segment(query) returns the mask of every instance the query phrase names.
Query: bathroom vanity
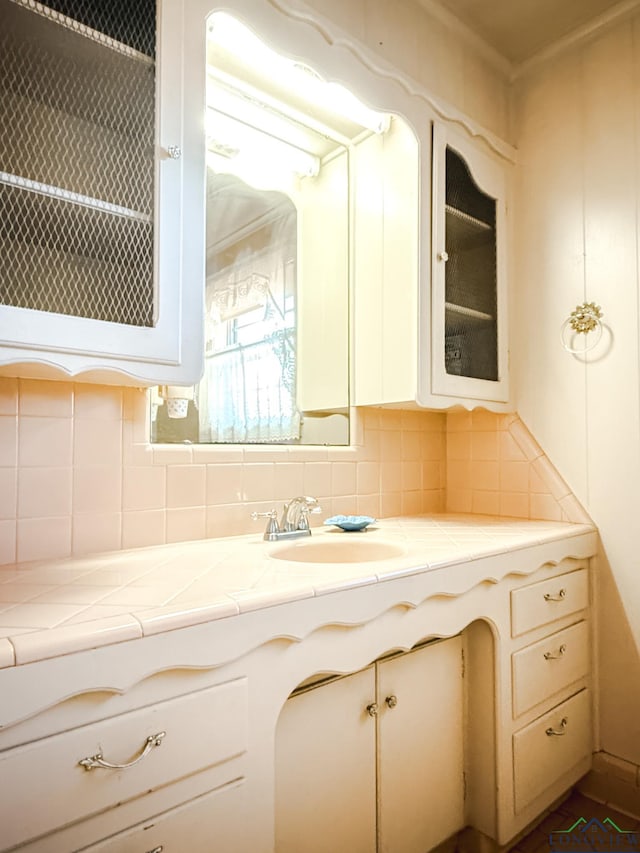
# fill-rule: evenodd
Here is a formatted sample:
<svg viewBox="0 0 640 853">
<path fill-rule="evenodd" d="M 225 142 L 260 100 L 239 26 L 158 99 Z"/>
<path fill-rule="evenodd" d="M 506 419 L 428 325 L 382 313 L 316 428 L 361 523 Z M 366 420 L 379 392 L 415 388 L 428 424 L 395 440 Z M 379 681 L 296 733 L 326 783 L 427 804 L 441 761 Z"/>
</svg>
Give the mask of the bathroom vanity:
<svg viewBox="0 0 640 853">
<path fill-rule="evenodd" d="M 0 595 L 0 850 L 58 851 L 280 851 L 295 850 L 410 851 L 429 849 L 455 834 L 490 847 L 508 843 L 589 770 L 592 751 L 591 695 L 590 560 L 596 553 L 597 533 L 590 525 L 447 515 L 383 520 L 362 534 L 318 531 L 299 545 L 264 542 L 258 535 L 160 546 L 54 562 L 0 567 Z M 118 601 L 121 614 L 105 615 Z"/>
</svg>

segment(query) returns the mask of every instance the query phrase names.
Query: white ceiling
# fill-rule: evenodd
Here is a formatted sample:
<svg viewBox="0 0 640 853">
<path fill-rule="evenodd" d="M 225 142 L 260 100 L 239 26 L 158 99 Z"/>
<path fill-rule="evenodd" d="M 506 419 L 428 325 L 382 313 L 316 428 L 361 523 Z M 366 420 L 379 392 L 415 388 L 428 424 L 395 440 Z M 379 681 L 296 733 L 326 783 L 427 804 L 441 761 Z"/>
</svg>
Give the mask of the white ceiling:
<svg viewBox="0 0 640 853">
<path fill-rule="evenodd" d="M 419 0 L 424 7 L 433 9 L 434 4 L 442 7 L 452 14 L 514 66 L 525 62 L 536 54 L 577 31 L 594 24 L 604 17 L 623 12 L 639 4 L 632 0 L 552 0 Z"/>
</svg>

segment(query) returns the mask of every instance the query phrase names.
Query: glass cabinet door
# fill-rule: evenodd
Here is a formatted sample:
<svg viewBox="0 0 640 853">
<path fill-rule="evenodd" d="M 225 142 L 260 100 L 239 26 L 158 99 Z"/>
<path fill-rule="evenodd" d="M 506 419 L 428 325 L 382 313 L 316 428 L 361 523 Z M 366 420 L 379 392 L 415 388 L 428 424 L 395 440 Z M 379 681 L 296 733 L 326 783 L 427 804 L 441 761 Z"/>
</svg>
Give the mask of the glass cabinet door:
<svg viewBox="0 0 640 853">
<path fill-rule="evenodd" d="M 506 400 L 506 349 L 504 316 L 501 247 L 503 232 L 504 190 L 502 175 L 494 162 L 468 147 L 437 126 L 434 135 L 434 265 L 432 311 L 433 351 L 432 380 L 435 393 L 481 400 Z"/>
<path fill-rule="evenodd" d="M 193 140 L 184 136 L 184 103 L 194 87 L 181 88 L 186 61 L 181 25 L 184 12 L 182 0 L 157 4 L 155 0 L 87 4 L 78 0 L 0 0 L 0 116 L 3 120 L 0 149 L 0 373 L 55 378 L 82 375 L 83 380 L 123 384 L 192 384 L 202 373 L 203 266 L 200 233 L 190 218 L 192 201 L 202 192 L 205 171 L 197 172 Z"/>
<path fill-rule="evenodd" d="M 0 301 L 1 305 L 135 326 L 152 326 L 154 322 L 154 209 L 155 7 L 149 0 L 141 0 L 95 24 L 128 40 L 122 42 L 91 28 L 94 20 L 78 21 L 73 3 L 57 3 L 61 10 L 12 0 L 0 0 L 0 17 L 3 23 L 0 56 L 0 109 L 7 131 L 0 140 L 0 207 L 2 226 L 0 262 Z"/>
<path fill-rule="evenodd" d="M 445 239 L 446 262 L 445 271 L 445 369 L 448 374 L 458 375 L 493 381 L 498 379 L 497 341 L 496 212 L 496 201 L 477 187 L 464 160 L 451 147 L 446 147 Z"/>
</svg>

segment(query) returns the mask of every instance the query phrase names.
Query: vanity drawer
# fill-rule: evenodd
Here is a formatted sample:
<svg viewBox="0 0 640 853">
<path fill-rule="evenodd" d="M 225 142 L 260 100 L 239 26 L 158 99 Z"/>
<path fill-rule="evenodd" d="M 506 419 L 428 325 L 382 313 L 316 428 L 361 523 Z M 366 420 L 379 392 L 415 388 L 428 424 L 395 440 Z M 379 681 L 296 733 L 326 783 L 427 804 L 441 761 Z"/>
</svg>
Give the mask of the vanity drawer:
<svg viewBox="0 0 640 853">
<path fill-rule="evenodd" d="M 518 717 L 528 710 L 589 673 L 589 636 L 588 623 L 583 621 L 571 627 L 555 633 L 517 652 L 512 655 L 513 709 L 514 717 Z"/>
<path fill-rule="evenodd" d="M 241 779 L 202 795 L 173 809 L 153 817 L 109 838 L 85 849 L 86 853 L 141 853 L 155 851 L 166 853 L 212 853 L 235 853 L 248 849 L 241 835 L 248 819 L 244 785 Z"/>
<path fill-rule="evenodd" d="M 511 632 L 513 637 L 521 635 L 535 628 L 584 609 L 589 605 L 588 569 L 581 569 L 511 591 Z"/>
<path fill-rule="evenodd" d="M 586 688 L 513 735 L 515 810 L 520 812 L 564 775 L 590 756 L 592 748 L 590 693 Z"/>
<path fill-rule="evenodd" d="M 238 680 L 182 696 L 5 751 L 0 754 L 0 777 L 5 794 L 0 799 L 1 850 L 35 837 L 239 755 L 247 750 L 247 679 Z M 106 762 L 127 767 L 85 769 L 81 762 L 95 763 L 100 757 Z"/>
</svg>

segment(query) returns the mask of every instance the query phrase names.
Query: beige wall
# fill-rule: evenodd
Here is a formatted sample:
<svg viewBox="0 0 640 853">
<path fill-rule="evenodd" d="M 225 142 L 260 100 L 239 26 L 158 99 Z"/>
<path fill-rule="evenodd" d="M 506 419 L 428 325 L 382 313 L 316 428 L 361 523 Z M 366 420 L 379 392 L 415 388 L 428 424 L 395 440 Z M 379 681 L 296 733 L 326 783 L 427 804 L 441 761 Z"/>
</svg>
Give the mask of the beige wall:
<svg viewBox="0 0 640 853">
<path fill-rule="evenodd" d="M 600 709 L 602 749 L 614 755 L 640 764 L 640 554 L 634 538 L 640 509 L 640 336 L 638 248 L 640 188 L 640 16 L 634 17 L 545 64 L 515 84 L 514 115 L 520 163 L 515 215 L 516 230 L 515 311 L 511 344 L 518 412 L 600 529 L 604 550 L 598 590 L 600 651 Z M 574 307 L 586 299 L 603 306 L 605 330 L 601 344 L 586 357 L 577 357 L 562 350 L 560 328 Z"/>
</svg>

